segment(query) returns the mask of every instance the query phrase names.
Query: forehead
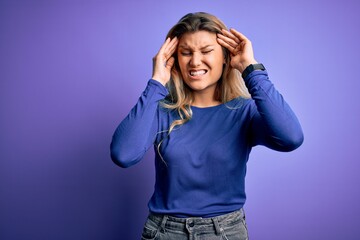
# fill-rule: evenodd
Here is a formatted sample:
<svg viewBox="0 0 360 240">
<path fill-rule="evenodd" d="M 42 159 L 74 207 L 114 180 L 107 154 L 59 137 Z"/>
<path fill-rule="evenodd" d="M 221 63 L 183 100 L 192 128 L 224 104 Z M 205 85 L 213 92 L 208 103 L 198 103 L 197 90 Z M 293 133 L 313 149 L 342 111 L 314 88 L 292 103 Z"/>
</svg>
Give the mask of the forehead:
<svg viewBox="0 0 360 240">
<path fill-rule="evenodd" d="M 209 45 L 217 45 L 216 34 L 211 32 L 205 31 L 195 31 L 197 32 L 193 32 L 185 33 L 179 40 L 179 47 L 201 48 L 202 47 Z"/>
</svg>

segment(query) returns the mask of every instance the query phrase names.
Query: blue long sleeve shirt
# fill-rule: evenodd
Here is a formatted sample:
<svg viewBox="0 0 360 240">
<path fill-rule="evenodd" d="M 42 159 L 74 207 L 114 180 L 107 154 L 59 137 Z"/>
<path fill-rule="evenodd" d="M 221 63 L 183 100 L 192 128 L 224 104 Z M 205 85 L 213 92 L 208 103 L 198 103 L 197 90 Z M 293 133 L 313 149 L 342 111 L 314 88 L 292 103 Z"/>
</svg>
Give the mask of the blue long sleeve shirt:
<svg viewBox="0 0 360 240">
<path fill-rule="evenodd" d="M 136 104 L 127 116 L 116 129 L 111 144 L 111 156 L 113 161 L 121 167 L 128 167 L 135 164 L 141 160 L 148 149 L 153 145 L 155 150 L 156 179 L 154 193 L 151 198 L 148 205 L 151 212 L 182 217 L 192 216 L 211 217 L 231 212 L 240 209 L 246 201 L 245 186 L 246 165 L 252 146 L 263 145 L 278 151 L 292 151 L 301 145 L 303 141 L 303 135 L 301 127 L 294 113 L 270 81 L 266 71 L 253 71 L 244 80 L 252 99 L 237 98 L 223 104 L 211 107 L 202 108 L 191 106 L 193 114 L 191 120 L 176 128 L 168 135 L 168 129 L 173 121 L 179 119 L 177 111 L 164 108 L 158 103 L 168 95 L 167 89 L 160 83 L 154 80 L 149 80 L 146 88 Z M 161 140 L 160 150 L 161 157 L 156 149 Z"/>
</svg>

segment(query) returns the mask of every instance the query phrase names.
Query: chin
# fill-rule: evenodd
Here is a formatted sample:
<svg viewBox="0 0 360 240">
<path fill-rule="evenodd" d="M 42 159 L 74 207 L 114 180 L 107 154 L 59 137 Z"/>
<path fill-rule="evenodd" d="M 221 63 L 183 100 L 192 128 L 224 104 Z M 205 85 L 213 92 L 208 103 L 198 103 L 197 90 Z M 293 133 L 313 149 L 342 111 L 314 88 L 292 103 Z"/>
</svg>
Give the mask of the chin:
<svg viewBox="0 0 360 240">
<path fill-rule="evenodd" d="M 197 91 L 202 91 L 208 89 L 212 87 L 214 87 L 214 90 L 216 85 L 216 84 L 211 85 L 205 84 L 203 84 L 199 82 L 198 83 L 194 82 L 196 83 L 189 83 L 191 84 L 186 83 L 186 84 L 191 90 L 195 91 L 199 92 Z"/>
<path fill-rule="evenodd" d="M 195 90 L 204 88 L 203 84 L 202 84 L 199 82 L 193 82 L 185 81 L 185 84 L 191 89 Z"/>
</svg>

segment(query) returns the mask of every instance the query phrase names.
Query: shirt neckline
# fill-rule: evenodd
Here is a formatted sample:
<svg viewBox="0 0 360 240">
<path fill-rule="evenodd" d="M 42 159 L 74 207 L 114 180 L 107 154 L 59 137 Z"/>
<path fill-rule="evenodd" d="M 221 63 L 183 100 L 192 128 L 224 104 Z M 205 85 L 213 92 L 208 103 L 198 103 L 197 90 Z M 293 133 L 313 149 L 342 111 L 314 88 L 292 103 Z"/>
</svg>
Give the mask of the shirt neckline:
<svg viewBox="0 0 360 240">
<path fill-rule="evenodd" d="M 214 109 L 222 106 L 223 105 L 225 104 L 223 103 L 220 104 L 212 106 L 204 107 L 190 106 L 192 109 L 206 110 L 207 109 Z"/>
<path fill-rule="evenodd" d="M 220 107 L 227 105 L 225 104 L 229 104 L 237 100 L 237 98 L 235 98 L 227 102 L 212 106 L 206 107 L 202 107 L 192 106 L 192 105 L 190 106 L 192 110 L 211 110 L 219 108 L 222 108 Z"/>
</svg>

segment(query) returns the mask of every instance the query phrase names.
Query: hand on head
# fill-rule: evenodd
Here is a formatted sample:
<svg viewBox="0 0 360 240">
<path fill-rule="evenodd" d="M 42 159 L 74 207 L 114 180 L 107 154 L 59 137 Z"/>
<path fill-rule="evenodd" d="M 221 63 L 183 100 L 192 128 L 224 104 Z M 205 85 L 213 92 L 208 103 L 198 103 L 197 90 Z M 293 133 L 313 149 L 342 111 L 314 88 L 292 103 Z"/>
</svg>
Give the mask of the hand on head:
<svg viewBox="0 0 360 240">
<path fill-rule="evenodd" d="M 242 73 L 248 65 L 257 63 L 257 61 L 255 60 L 251 41 L 245 36 L 241 33 L 234 29 L 227 30 L 222 28 L 222 34 L 217 34 L 217 42 L 222 46 L 228 49 L 230 53 L 231 59 L 230 63 L 232 67 L 238 70 Z M 172 39 L 168 38 L 161 47 L 159 51 L 153 59 L 153 72 L 152 79 L 156 80 L 164 85 L 170 80 L 171 74 L 171 70 L 174 64 L 175 60 L 173 56 L 177 48 L 178 43 L 178 39 L 176 37 Z"/>
<path fill-rule="evenodd" d="M 173 56 L 172 56 L 176 50 L 178 44 L 178 40 L 176 37 L 172 39 L 168 38 L 167 38 L 165 42 L 162 46 L 157 54 L 153 59 L 153 72 L 152 79 L 156 80 L 163 84 L 164 86 L 170 79 L 171 73 L 171 69 L 174 64 L 175 60 Z"/>
<path fill-rule="evenodd" d="M 251 41 L 238 31 L 234 29 L 230 29 L 230 31 L 226 30 L 227 29 L 222 29 L 222 34 L 217 34 L 217 39 L 218 43 L 229 50 L 231 55 L 231 61 L 230 63 L 232 67 L 237 69 L 242 73 L 248 65 L 257 63 L 257 61 L 255 60 L 252 46 Z"/>
</svg>

